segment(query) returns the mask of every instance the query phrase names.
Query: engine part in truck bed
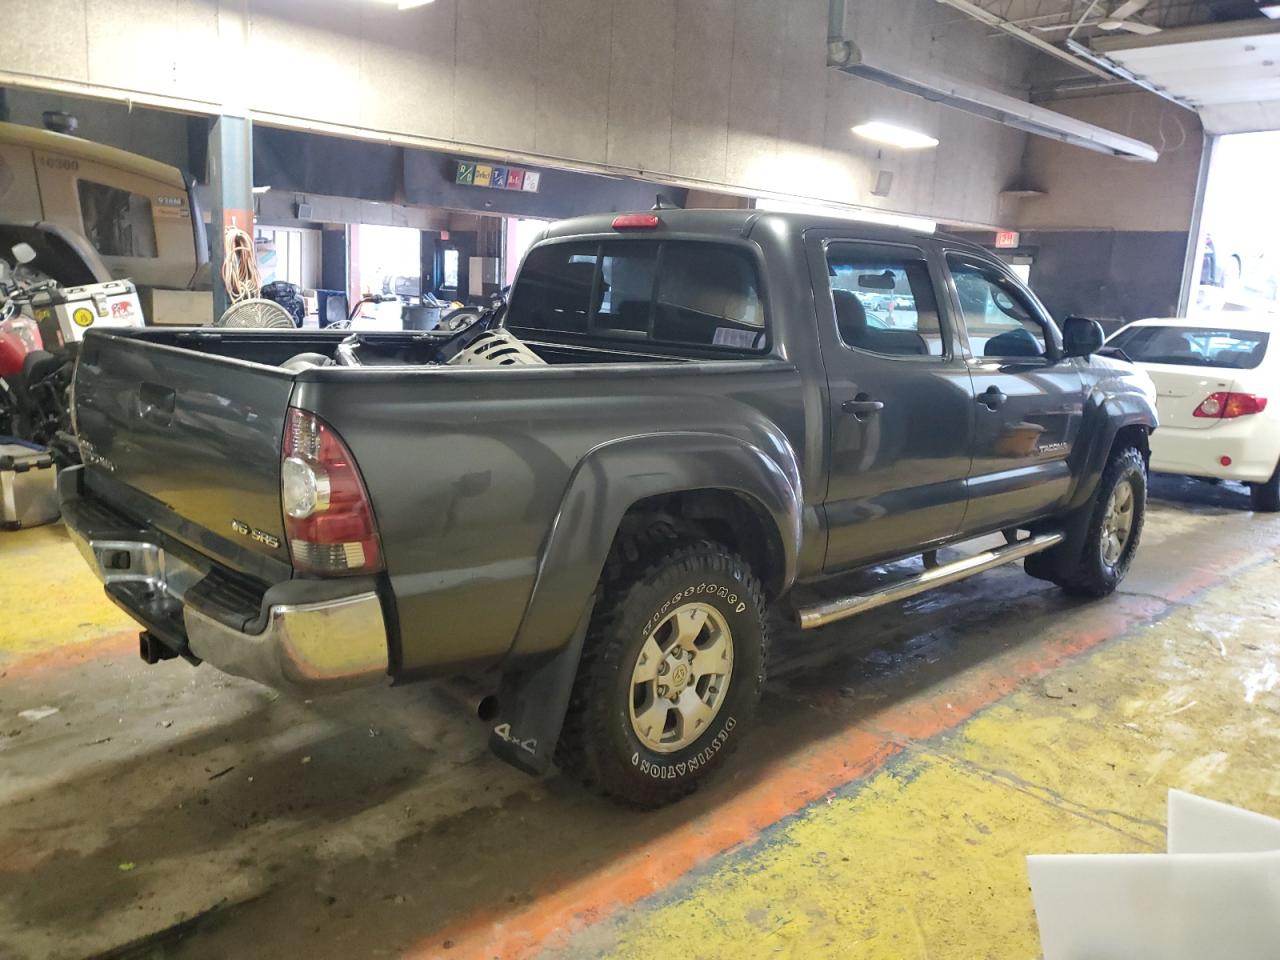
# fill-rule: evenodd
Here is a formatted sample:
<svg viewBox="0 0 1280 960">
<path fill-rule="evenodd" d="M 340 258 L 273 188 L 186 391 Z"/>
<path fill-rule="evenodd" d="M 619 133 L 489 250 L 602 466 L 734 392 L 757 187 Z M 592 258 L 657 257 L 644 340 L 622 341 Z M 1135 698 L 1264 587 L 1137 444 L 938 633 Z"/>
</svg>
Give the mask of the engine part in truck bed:
<svg viewBox="0 0 1280 960">
<path fill-rule="evenodd" d="M 491 366 L 542 365 L 546 363 L 519 340 L 504 330 L 490 330 L 481 334 L 465 348 L 449 360 L 449 364 L 462 365 Z"/>
</svg>

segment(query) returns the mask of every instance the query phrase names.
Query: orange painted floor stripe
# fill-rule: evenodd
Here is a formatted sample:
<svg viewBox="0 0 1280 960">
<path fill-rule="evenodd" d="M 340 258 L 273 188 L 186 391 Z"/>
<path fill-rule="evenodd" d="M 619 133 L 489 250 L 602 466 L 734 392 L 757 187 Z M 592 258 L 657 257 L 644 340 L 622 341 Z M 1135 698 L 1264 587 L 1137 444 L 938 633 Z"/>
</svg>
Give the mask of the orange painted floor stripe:
<svg viewBox="0 0 1280 960">
<path fill-rule="evenodd" d="M 1037 652 L 992 666 L 972 668 L 958 678 L 961 686 L 927 700 L 896 705 L 876 715 L 875 724 L 884 734 L 853 727 L 779 763 L 754 786 L 644 848 L 545 895 L 520 910 L 500 915 L 479 915 L 431 935 L 404 954 L 413 960 L 444 956 L 452 960 L 521 960 L 562 945 L 575 933 L 672 886 L 693 869 L 736 846 L 751 842 L 764 830 L 835 790 L 876 770 L 906 749 L 907 741 L 927 739 L 948 732 L 1026 682 L 1155 617 L 1169 607 L 1228 577 L 1233 570 L 1258 559 L 1256 549 L 1239 551 L 1216 561 L 1211 569 L 1197 569 L 1166 589 L 1164 600 L 1128 595 L 1124 598 L 1139 607 L 1136 615 L 1109 611 L 1094 617 L 1087 632 L 1047 638 Z"/>
<path fill-rule="evenodd" d="M 0 682 L 27 678 L 50 671 L 70 668 L 108 657 L 132 652 L 136 654 L 138 647 L 138 629 L 113 632 L 88 640 L 71 643 L 29 654 L 23 654 L 0 662 Z"/>
</svg>

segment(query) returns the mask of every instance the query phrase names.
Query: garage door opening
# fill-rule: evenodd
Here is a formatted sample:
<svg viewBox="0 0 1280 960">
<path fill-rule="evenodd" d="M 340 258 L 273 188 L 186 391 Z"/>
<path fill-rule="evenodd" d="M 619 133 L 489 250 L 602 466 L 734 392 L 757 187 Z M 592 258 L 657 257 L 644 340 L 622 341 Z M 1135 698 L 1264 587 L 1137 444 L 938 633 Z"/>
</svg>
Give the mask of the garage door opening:
<svg viewBox="0 0 1280 960">
<path fill-rule="evenodd" d="M 1274 225 L 1280 217 L 1280 182 L 1276 175 L 1276 157 L 1280 155 L 1280 131 L 1222 136 L 1214 147 L 1205 194 L 1200 252 L 1197 267 L 1192 311 L 1241 311 L 1280 312 L 1280 249 L 1276 246 Z"/>
</svg>

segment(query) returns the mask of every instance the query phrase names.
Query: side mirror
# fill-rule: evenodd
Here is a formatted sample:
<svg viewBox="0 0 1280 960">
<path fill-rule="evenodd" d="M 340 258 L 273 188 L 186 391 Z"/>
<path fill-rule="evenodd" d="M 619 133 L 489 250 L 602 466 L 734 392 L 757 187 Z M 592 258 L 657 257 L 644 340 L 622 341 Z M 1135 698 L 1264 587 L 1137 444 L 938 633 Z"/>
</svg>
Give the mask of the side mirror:
<svg viewBox="0 0 1280 960">
<path fill-rule="evenodd" d="M 1066 317 L 1063 329 L 1064 348 L 1063 355 L 1068 358 L 1075 357 L 1087 357 L 1095 353 L 1103 346 L 1105 336 L 1102 326 L 1096 321 L 1076 316 Z"/>
<path fill-rule="evenodd" d="M 33 262 L 37 257 L 36 251 L 28 243 L 20 242 L 11 248 L 16 264 L 23 265 Z"/>
</svg>

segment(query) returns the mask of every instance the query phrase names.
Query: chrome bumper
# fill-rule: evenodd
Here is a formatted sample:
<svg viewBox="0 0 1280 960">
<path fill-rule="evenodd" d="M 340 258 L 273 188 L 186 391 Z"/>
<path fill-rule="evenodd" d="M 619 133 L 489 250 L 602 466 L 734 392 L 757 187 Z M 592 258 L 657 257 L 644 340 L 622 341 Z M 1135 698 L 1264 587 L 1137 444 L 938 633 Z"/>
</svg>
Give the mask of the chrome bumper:
<svg viewBox="0 0 1280 960">
<path fill-rule="evenodd" d="M 343 688 L 384 679 L 388 671 L 388 637 L 381 604 L 375 592 L 368 591 L 315 603 L 268 605 L 264 625 L 259 633 L 248 633 L 229 626 L 185 602 L 184 595 L 204 577 L 200 571 L 164 550 L 161 545 L 136 539 L 97 537 L 76 527 L 74 516 L 67 516 L 67 530 L 83 556 L 107 587 L 109 594 L 148 629 L 152 628 L 145 614 L 120 598 L 131 593 L 148 596 L 148 607 L 179 602 L 188 653 L 227 673 L 252 679 L 278 689 Z"/>
<path fill-rule="evenodd" d="M 256 635 L 239 632 L 186 605 L 183 614 L 191 653 L 229 673 L 247 677 L 274 687 L 346 686 L 375 681 L 388 675 L 388 647 L 381 605 L 375 593 L 367 592 L 338 600 L 302 605 L 277 605 L 270 608 L 265 629 Z"/>
</svg>

